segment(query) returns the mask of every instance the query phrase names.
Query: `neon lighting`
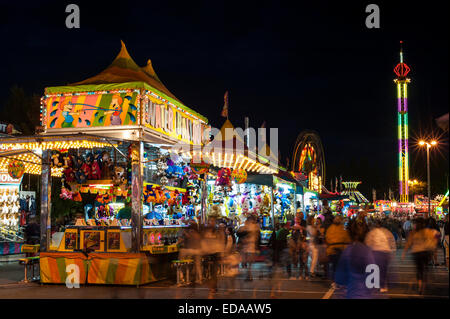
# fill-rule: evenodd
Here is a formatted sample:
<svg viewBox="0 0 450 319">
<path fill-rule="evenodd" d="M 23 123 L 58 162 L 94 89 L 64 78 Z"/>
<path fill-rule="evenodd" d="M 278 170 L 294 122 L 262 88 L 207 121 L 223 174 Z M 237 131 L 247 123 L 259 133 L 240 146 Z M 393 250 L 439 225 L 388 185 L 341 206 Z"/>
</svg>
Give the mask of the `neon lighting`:
<svg viewBox="0 0 450 319">
<path fill-rule="evenodd" d="M 319 191 L 320 185 L 314 186 L 314 182 L 318 177 L 319 172 L 318 171 L 317 155 L 315 150 L 313 146 L 309 143 L 304 146 L 304 147 L 301 153 L 299 164 L 299 168 L 298 171 L 303 172 L 301 173 L 308 177 L 308 187 L 316 191 Z"/>
<path fill-rule="evenodd" d="M 369 201 L 365 198 L 363 194 L 362 194 L 357 190 L 357 186 L 362 183 L 360 182 L 342 182 L 345 188 L 342 192 L 342 195 L 348 195 L 351 200 L 356 201 L 360 203 L 368 203 Z"/>
<path fill-rule="evenodd" d="M 245 166 L 244 165 L 244 170 L 247 170 L 248 167 L 251 163 L 248 159 L 247 162 Z"/>
<path fill-rule="evenodd" d="M 441 201 L 438 206 L 442 206 L 442 205 L 447 197 L 448 197 L 449 193 L 449 191 L 448 189 L 445 195 Z"/>
<path fill-rule="evenodd" d="M 235 161 L 234 160 L 233 170 L 235 170 L 239 159 L 240 157 L 241 156 L 237 157 Z"/>
<path fill-rule="evenodd" d="M 241 169 L 244 163 L 244 161 L 247 159 L 243 158 L 245 159 L 241 160 L 239 167 L 239 169 Z"/>
<path fill-rule="evenodd" d="M 394 69 L 394 73 L 398 76 L 394 81 L 397 86 L 397 101 L 398 123 L 398 133 L 399 155 L 398 164 L 399 162 L 399 184 L 400 202 L 407 203 L 409 190 L 408 191 L 409 169 L 409 151 L 408 153 L 409 146 L 408 140 L 409 136 L 408 131 L 408 118 L 407 95 L 407 84 L 411 81 L 405 76 L 410 72 L 410 68 L 403 62 L 403 52 L 400 48 L 400 63 L 398 63 Z"/>
</svg>

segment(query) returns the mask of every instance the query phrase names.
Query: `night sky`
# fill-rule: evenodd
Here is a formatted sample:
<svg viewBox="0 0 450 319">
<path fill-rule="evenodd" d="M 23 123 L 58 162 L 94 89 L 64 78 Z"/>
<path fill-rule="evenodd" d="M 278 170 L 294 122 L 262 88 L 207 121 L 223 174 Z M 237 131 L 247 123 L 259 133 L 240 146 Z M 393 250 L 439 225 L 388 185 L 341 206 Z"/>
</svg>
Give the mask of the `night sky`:
<svg viewBox="0 0 450 319">
<path fill-rule="evenodd" d="M 283 165 L 291 155 L 296 136 L 304 129 L 316 130 L 320 135 L 325 151 L 327 186 L 330 178 L 342 174 L 344 180 L 361 180 L 360 190 L 370 199 L 372 186 L 377 189 L 379 198 L 391 188 L 396 189 L 398 177 L 397 162 L 396 91 L 393 68 L 399 61 L 399 40 L 404 40 L 404 61 L 411 67 L 409 93 L 410 144 L 414 144 L 420 136 L 443 134 L 433 120 L 448 112 L 448 56 L 449 42 L 447 10 L 439 2 L 410 2 L 377 1 L 381 11 L 381 29 L 367 29 L 365 7 L 372 2 L 314 1 L 294 2 L 276 1 L 182 1 L 103 2 L 99 1 L 43 1 L 27 3 L 16 1 L 0 5 L 1 70 L 0 87 L 0 108 L 8 96 L 10 87 L 15 84 L 25 88 L 28 93 L 44 94 L 44 87 L 62 85 L 83 80 L 99 73 L 111 63 L 120 50 L 120 39 L 124 41 L 132 58 L 142 67 L 150 57 L 159 77 L 169 90 L 188 106 L 207 117 L 212 126 L 220 127 L 224 120 L 220 115 L 225 90 L 230 92 L 230 119 L 236 127 L 244 127 L 244 116 L 249 116 L 251 127 L 259 127 L 264 120 L 268 127 L 279 127 L 279 144 Z M 440 151 L 432 153 L 432 176 L 434 192 L 445 193 L 448 173 L 448 132 L 441 137 Z M 426 181 L 425 151 L 410 147 L 411 177 Z M 81 12 L 81 29 L 67 29 L 65 7 L 71 3 L 79 4 Z"/>
</svg>

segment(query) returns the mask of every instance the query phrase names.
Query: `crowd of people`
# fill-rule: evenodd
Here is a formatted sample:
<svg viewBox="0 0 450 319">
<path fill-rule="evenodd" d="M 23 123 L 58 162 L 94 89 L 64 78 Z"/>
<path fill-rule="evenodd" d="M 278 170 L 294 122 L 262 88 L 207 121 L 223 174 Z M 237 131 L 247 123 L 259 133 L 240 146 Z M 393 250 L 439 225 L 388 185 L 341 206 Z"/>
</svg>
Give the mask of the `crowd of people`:
<svg viewBox="0 0 450 319">
<path fill-rule="evenodd" d="M 397 249 L 403 248 L 402 259 L 410 251 L 415 262 L 417 275 L 417 288 L 419 293 L 423 293 L 426 285 L 426 270 L 429 265 L 438 266 L 437 253 L 438 246 L 444 248 L 444 265 L 448 268 L 448 215 L 444 221 L 436 222 L 435 218 L 413 218 L 409 216 L 376 218 L 364 212 L 350 218 L 339 215 L 333 215 L 326 202 L 324 202 L 321 219 L 312 215 L 305 217 L 301 212 L 295 221 L 276 224 L 267 246 L 269 252 L 263 265 L 267 265 L 272 281 L 272 297 L 280 288 L 280 277 L 285 276 L 291 280 L 307 280 L 318 277 L 331 281 L 331 289 L 346 287 L 346 298 L 372 298 L 375 287 L 368 287 L 366 278 L 370 272 L 370 265 L 376 265 L 379 276 L 374 282 L 376 290 L 382 293 L 388 291 L 388 282 L 389 266 Z M 209 282 L 211 299 L 217 291 L 218 271 L 220 264 L 224 269 L 223 276 L 232 279 L 238 275 L 241 269 L 245 269 L 245 281 L 253 281 L 255 258 L 262 252 L 259 222 L 256 217 L 249 217 L 242 226 L 234 227 L 216 218 L 209 218 L 207 225 L 203 226 L 191 221 L 180 240 L 180 259 L 190 256 L 194 261 L 195 282 L 200 283 L 203 278 L 202 261 L 208 260 L 213 268 Z M 229 294 L 235 291 L 235 280 L 226 280 Z"/>
</svg>

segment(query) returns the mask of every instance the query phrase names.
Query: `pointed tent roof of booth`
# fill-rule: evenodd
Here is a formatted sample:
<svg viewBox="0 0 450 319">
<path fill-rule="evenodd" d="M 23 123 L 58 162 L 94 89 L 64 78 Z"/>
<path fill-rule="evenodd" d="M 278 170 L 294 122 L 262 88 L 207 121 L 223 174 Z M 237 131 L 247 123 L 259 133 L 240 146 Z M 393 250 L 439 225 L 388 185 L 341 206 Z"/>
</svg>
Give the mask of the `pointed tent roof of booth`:
<svg viewBox="0 0 450 319">
<path fill-rule="evenodd" d="M 145 67 L 139 67 L 129 54 L 123 41 L 121 41 L 121 50 L 109 67 L 97 75 L 82 81 L 70 84 L 66 86 L 46 87 L 45 90 L 46 94 L 76 92 L 103 90 L 144 88 L 154 92 L 161 97 L 170 101 L 179 107 L 189 112 L 198 117 L 207 124 L 209 120 L 202 115 L 186 106 L 168 90 L 158 77 L 152 66 L 150 58 Z"/>
<path fill-rule="evenodd" d="M 278 163 L 279 163 L 278 154 L 273 152 L 269 145 L 267 144 L 267 140 L 264 145 L 262 147 L 258 148 L 258 155 L 266 160 L 267 162 L 270 161 L 273 163 L 276 163 L 277 166 L 279 166 Z M 266 161 L 261 161 L 264 162 Z"/>
<path fill-rule="evenodd" d="M 235 128 L 229 119 L 226 119 L 220 130 L 220 135 L 218 134 L 215 135 L 213 142 L 225 142 L 230 140 L 236 137 L 236 148 L 239 147 L 244 147 L 245 144 L 243 139 L 242 138 L 239 134 L 234 135 L 234 130 Z"/>
<path fill-rule="evenodd" d="M 235 148 L 241 147 L 244 149 L 248 149 L 248 148 L 241 136 L 238 134 L 234 135 L 230 135 L 231 133 L 226 134 L 228 128 L 229 129 L 234 130 L 235 128 L 229 119 L 226 119 L 220 130 L 220 135 L 216 134 L 214 139 L 211 143 L 214 145 L 218 145 L 218 142 L 225 146 L 226 141 L 230 141 L 234 136 L 236 139 L 236 143 Z M 274 154 L 271 150 L 269 146 L 266 141 L 266 143 L 261 149 L 260 155 L 266 160 L 262 162 L 271 161 L 276 162 L 278 165 L 278 160 L 277 155 L 279 154 Z"/>
<path fill-rule="evenodd" d="M 129 54 L 123 41 L 121 41 L 121 49 L 119 53 L 112 63 L 103 71 L 99 74 L 82 81 L 70 84 L 70 86 L 93 84 L 120 83 L 127 82 L 144 82 L 181 103 L 183 103 L 172 94 L 160 80 L 156 74 L 152 66 L 151 60 L 149 59 L 145 67 L 139 67 Z"/>
</svg>

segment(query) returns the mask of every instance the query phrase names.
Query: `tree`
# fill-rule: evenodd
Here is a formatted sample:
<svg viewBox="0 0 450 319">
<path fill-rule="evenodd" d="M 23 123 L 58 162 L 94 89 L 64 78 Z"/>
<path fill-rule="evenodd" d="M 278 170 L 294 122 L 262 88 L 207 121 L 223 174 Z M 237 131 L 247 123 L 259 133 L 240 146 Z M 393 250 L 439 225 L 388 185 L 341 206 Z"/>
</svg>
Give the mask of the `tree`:
<svg viewBox="0 0 450 319">
<path fill-rule="evenodd" d="M 4 103 L 0 113 L 0 117 L 3 121 L 11 123 L 18 127 L 19 130 L 25 135 L 33 135 L 35 131 L 35 127 L 40 124 L 40 96 L 35 94 L 27 95 L 24 89 L 16 85 L 11 87 L 9 96 Z"/>
</svg>

